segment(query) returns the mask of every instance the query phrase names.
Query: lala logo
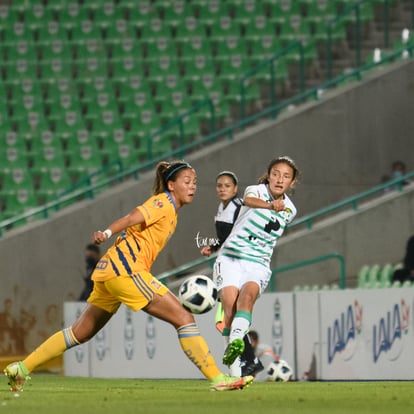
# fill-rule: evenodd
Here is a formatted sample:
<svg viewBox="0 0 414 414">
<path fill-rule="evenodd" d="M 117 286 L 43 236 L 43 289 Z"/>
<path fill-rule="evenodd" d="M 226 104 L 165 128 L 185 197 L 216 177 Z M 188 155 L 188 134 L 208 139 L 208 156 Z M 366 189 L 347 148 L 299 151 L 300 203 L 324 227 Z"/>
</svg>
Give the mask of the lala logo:
<svg viewBox="0 0 414 414">
<path fill-rule="evenodd" d="M 401 299 L 400 304 L 395 303 L 392 310 L 387 312 L 386 316 L 380 319 L 378 325 L 373 325 L 373 358 L 375 364 L 382 354 L 386 354 L 387 359 L 391 361 L 397 360 L 403 349 L 403 342 L 409 331 L 410 308 L 406 303 L 404 299 Z"/>
<path fill-rule="evenodd" d="M 332 326 L 329 326 L 327 334 L 328 338 L 328 346 L 327 350 L 328 354 L 328 363 L 331 364 L 338 353 L 344 361 L 350 360 L 356 352 L 357 344 L 357 340 L 360 336 L 362 328 L 362 324 L 363 308 L 356 299 L 353 305 L 348 306 L 345 312 L 342 312 L 339 318 L 335 319 Z"/>
</svg>

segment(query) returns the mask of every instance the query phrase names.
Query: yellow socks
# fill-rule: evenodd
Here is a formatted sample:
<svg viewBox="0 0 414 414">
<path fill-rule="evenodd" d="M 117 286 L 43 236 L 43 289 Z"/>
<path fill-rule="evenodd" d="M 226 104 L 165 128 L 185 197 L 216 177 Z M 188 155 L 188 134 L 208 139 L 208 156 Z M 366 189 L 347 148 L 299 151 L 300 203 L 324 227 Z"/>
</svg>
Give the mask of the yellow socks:
<svg viewBox="0 0 414 414">
<path fill-rule="evenodd" d="M 70 327 L 57 332 L 50 337 L 44 342 L 23 361 L 29 372 L 31 372 L 38 366 L 62 354 L 63 352 L 72 347 L 79 344 L 77 340 L 74 336 L 71 328 Z"/>
<path fill-rule="evenodd" d="M 200 334 L 197 324 L 188 324 L 177 329 L 178 337 L 182 348 L 187 357 L 188 357 L 203 374 L 206 378 L 210 380 L 218 376 L 222 373 L 218 368 L 206 342 Z"/>
</svg>

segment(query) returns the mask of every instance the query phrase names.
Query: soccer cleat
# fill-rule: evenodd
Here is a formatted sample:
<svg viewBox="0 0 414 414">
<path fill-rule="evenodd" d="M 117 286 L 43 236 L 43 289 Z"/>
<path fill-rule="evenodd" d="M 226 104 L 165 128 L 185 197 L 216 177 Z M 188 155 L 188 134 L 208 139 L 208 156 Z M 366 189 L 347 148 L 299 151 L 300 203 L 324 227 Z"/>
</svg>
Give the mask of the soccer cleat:
<svg viewBox="0 0 414 414">
<path fill-rule="evenodd" d="M 233 364 L 237 357 L 243 353 L 245 346 L 243 339 L 235 339 L 228 345 L 225 351 L 225 353 L 222 360 L 223 364 L 229 366 Z"/>
<path fill-rule="evenodd" d="M 8 379 L 8 385 L 10 386 L 10 390 L 14 392 L 19 392 L 23 391 L 23 387 L 25 382 L 30 379 L 29 373 L 26 367 L 23 362 L 15 362 L 8 365 L 4 370 L 5 375 Z"/>
<path fill-rule="evenodd" d="M 215 391 L 223 391 L 240 390 L 248 386 L 253 382 L 254 378 L 253 376 L 237 377 L 230 376 L 222 374 L 217 377 L 211 381 L 210 390 Z"/>
<path fill-rule="evenodd" d="M 264 370 L 264 367 L 260 360 L 257 360 L 257 362 L 254 362 L 247 364 L 246 365 L 242 367 L 242 376 L 251 375 L 255 376 L 255 375 Z"/>
</svg>

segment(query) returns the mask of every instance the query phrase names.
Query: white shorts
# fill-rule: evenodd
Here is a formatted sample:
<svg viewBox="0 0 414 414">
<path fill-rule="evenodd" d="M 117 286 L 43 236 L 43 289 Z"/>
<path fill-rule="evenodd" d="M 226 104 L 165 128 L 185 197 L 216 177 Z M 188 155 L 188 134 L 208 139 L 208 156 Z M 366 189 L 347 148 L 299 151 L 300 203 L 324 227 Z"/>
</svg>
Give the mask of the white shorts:
<svg viewBox="0 0 414 414">
<path fill-rule="evenodd" d="M 218 256 L 214 264 L 213 279 L 219 290 L 220 290 L 224 287 L 230 286 L 234 286 L 240 290 L 245 283 L 250 282 L 254 282 L 258 284 L 260 289 L 260 294 L 262 294 L 266 288 L 271 277 L 271 270 L 266 266 L 261 265 L 258 263 L 252 262 L 245 260 L 236 259 L 225 256 Z"/>
</svg>

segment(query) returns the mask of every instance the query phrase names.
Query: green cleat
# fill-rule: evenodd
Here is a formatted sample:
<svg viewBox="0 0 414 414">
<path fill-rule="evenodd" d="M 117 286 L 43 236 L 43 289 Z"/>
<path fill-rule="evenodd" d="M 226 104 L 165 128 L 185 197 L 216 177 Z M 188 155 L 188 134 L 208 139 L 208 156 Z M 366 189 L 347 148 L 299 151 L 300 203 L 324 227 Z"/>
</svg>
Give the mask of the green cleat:
<svg viewBox="0 0 414 414">
<path fill-rule="evenodd" d="M 5 375 L 8 379 L 8 385 L 10 386 L 10 390 L 14 392 L 19 392 L 23 391 L 23 387 L 26 380 L 30 380 L 29 372 L 23 362 L 15 362 L 8 365 L 4 370 Z"/>
<path fill-rule="evenodd" d="M 253 376 L 238 377 L 234 377 L 222 374 L 212 380 L 210 384 L 210 391 L 224 391 L 239 390 L 249 386 L 253 382 L 254 378 Z"/>
<path fill-rule="evenodd" d="M 237 357 L 243 353 L 245 346 L 243 339 L 234 339 L 227 347 L 225 353 L 222 360 L 223 364 L 229 366 L 233 364 Z"/>
</svg>

